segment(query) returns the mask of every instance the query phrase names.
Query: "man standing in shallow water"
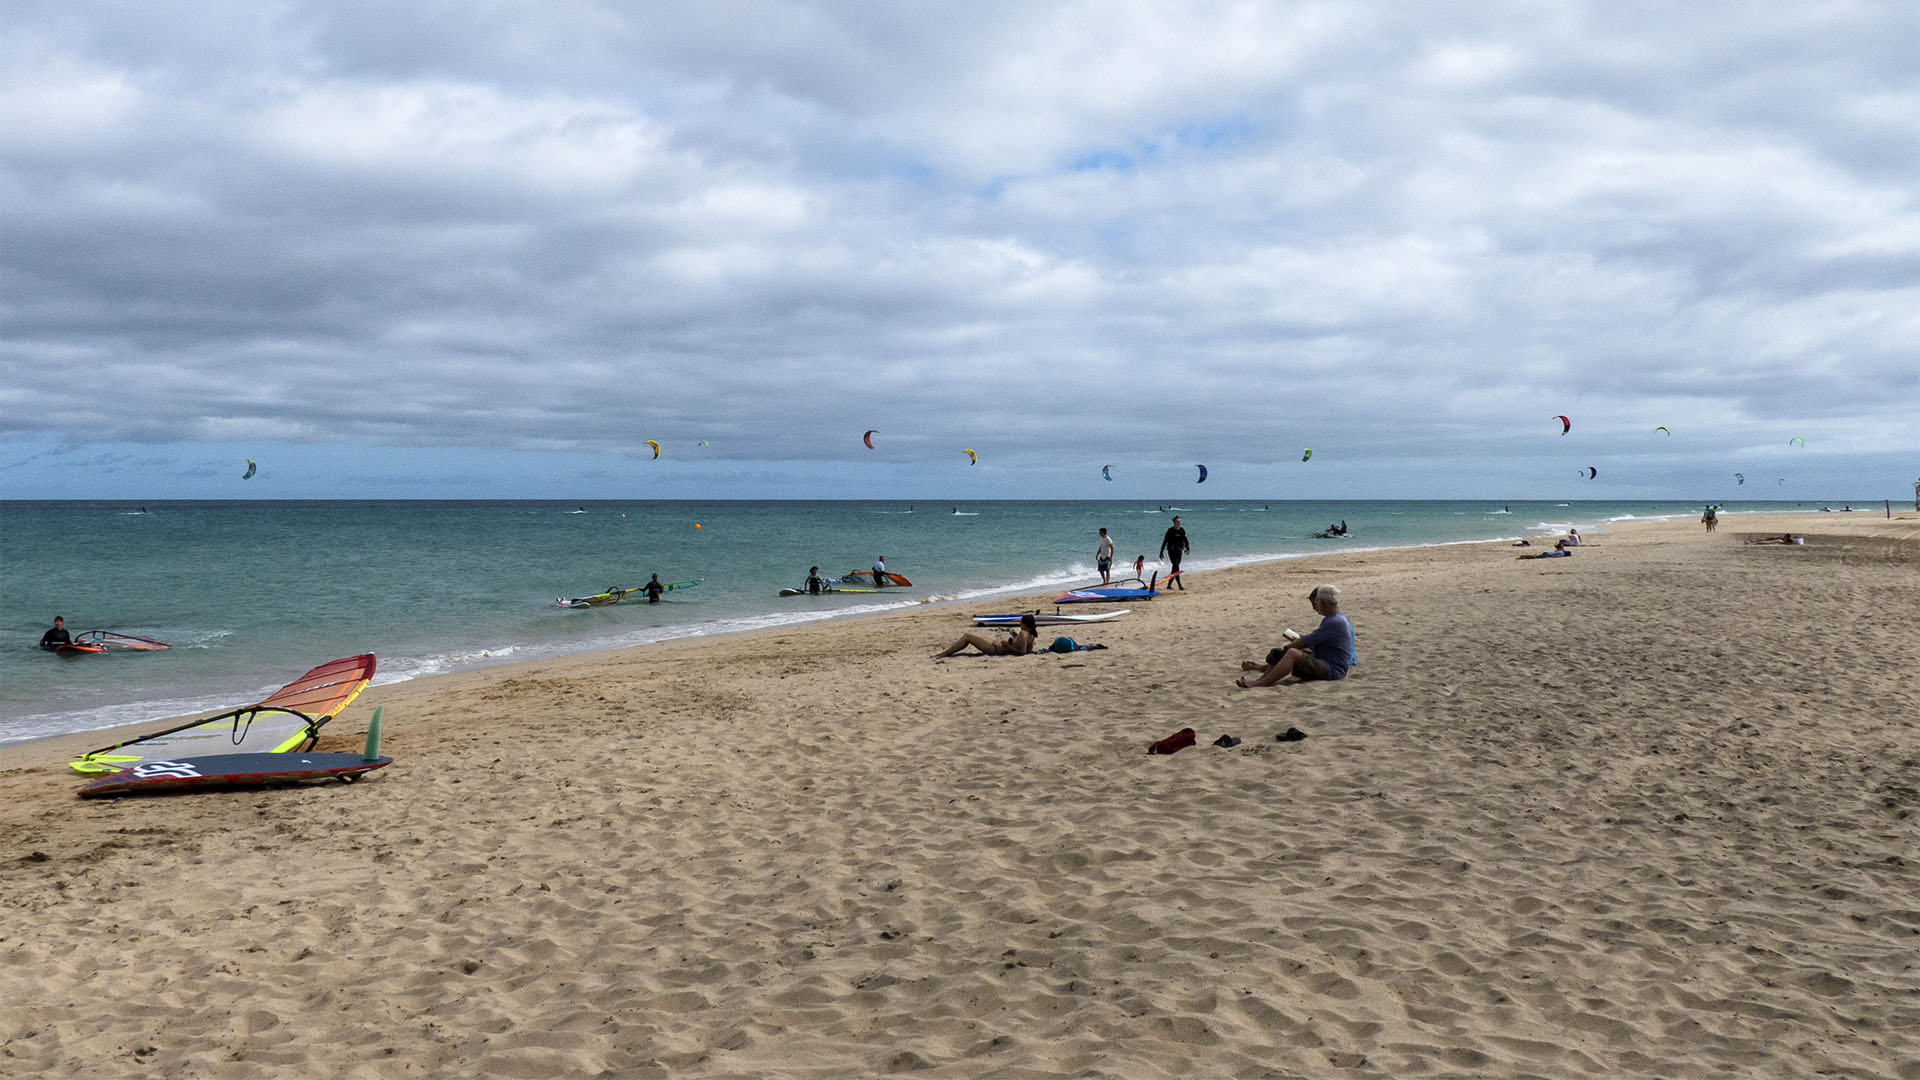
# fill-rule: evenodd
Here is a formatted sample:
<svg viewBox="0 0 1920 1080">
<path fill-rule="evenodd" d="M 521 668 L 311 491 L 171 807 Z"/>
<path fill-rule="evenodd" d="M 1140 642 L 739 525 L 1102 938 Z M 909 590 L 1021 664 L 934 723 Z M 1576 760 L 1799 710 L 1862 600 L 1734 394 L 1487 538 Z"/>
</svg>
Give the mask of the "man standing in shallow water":
<svg viewBox="0 0 1920 1080">
<path fill-rule="evenodd" d="M 1108 535 L 1107 529 L 1103 527 L 1098 529 L 1099 535 L 1099 541 L 1096 552 L 1096 562 L 1101 578 L 1102 585 L 1111 584 L 1111 570 L 1114 557 L 1114 545 L 1112 540 Z"/>
</svg>

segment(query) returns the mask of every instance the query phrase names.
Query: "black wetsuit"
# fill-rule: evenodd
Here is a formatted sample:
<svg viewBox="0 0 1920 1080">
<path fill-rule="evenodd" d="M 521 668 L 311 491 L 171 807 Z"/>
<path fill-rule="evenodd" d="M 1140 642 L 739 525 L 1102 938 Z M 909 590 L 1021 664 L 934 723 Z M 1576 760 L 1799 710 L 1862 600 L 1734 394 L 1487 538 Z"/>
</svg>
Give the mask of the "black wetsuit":
<svg viewBox="0 0 1920 1080">
<path fill-rule="evenodd" d="M 1182 557 L 1191 548 L 1183 526 L 1176 525 L 1170 527 L 1166 532 L 1159 552 L 1170 560 L 1169 581 L 1180 573 L 1180 565 Z M 1178 583 L 1180 588 L 1184 588 L 1184 583 Z"/>
<path fill-rule="evenodd" d="M 811 575 L 806 579 L 805 586 L 805 591 L 809 594 L 816 595 L 820 594 L 824 591 L 825 585 L 822 579 L 817 575 Z"/>
<path fill-rule="evenodd" d="M 650 580 L 644 588 L 647 594 L 649 603 L 657 603 L 665 590 L 664 586 L 658 582 L 657 577 Z"/>
<path fill-rule="evenodd" d="M 51 651 L 55 650 L 58 646 L 72 643 L 70 633 L 63 627 L 56 627 L 48 630 L 43 636 L 40 643 L 42 648 Z"/>
</svg>

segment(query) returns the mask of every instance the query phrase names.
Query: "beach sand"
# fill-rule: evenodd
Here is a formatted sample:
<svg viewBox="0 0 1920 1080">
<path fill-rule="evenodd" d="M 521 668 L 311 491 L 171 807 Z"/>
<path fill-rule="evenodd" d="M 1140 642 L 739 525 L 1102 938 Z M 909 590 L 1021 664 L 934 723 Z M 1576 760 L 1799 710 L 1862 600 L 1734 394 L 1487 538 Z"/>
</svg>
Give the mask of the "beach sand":
<svg viewBox="0 0 1920 1080">
<path fill-rule="evenodd" d="M 1332 555 L 1209 573 L 1105 626 L 1059 630 L 1109 650 L 1022 658 L 928 658 L 968 626 L 950 607 L 485 670 L 373 689 L 328 728 L 320 749 L 355 750 L 377 704 L 394 764 L 359 784 L 81 802 L 66 757 L 110 740 L 98 734 L 0 750 L 0 1075 L 30 1077 L 848 1077 L 1920 1077 L 1920 514 L 1729 517 L 1711 537 L 1693 522 L 1614 527 L 1569 559 L 1523 561 L 1498 543 Z M 1303 597 L 1318 582 L 1341 586 L 1361 661 L 1345 682 L 1237 690 L 1239 663 L 1318 621 Z M 1167 758 L 1146 744 L 1190 725 L 1201 745 Z M 1805 546 L 1748 546 L 1743 537 L 1792 531 Z"/>
</svg>

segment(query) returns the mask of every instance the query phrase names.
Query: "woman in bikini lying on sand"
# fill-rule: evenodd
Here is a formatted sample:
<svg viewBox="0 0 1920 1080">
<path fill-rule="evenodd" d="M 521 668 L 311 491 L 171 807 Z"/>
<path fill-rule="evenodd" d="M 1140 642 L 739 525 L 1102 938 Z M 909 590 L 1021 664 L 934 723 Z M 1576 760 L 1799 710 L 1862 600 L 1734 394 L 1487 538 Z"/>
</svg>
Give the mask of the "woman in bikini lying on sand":
<svg viewBox="0 0 1920 1080">
<path fill-rule="evenodd" d="M 1026 655 L 1033 651 L 1037 633 L 1037 625 L 1032 615 L 1022 615 L 1018 629 L 1006 638 L 994 638 L 971 632 L 966 633 L 945 650 L 935 655 L 936 659 L 956 655 L 971 645 L 983 655 Z"/>
</svg>

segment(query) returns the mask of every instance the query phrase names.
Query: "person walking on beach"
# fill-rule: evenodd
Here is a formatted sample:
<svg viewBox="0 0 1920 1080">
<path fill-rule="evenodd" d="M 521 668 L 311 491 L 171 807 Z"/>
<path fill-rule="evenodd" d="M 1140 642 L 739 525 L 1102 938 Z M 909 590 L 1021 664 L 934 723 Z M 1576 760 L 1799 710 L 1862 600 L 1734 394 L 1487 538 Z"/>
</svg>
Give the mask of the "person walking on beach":
<svg viewBox="0 0 1920 1080">
<path fill-rule="evenodd" d="M 62 616 L 56 615 L 53 621 L 53 626 L 43 634 L 40 644 L 43 649 L 51 651 L 62 645 L 71 644 L 71 635 L 64 626 L 64 620 Z"/>
<path fill-rule="evenodd" d="M 1180 565 L 1183 555 L 1190 550 L 1190 545 L 1180 517 L 1175 515 L 1171 525 L 1164 535 L 1159 554 L 1170 560 L 1170 570 L 1166 580 L 1168 586 L 1177 585 L 1184 592 L 1184 584 L 1180 577 L 1181 573 Z"/>
<path fill-rule="evenodd" d="M 1261 672 L 1250 682 L 1246 674 L 1236 680 L 1236 685 L 1249 688 L 1273 685 L 1290 675 L 1302 681 L 1344 679 L 1354 660 L 1354 637 L 1352 625 L 1340 608 L 1339 591 L 1335 585 L 1319 585 L 1306 598 L 1323 620 L 1315 631 L 1270 651 L 1265 662 L 1244 661 L 1241 668 L 1246 672 Z"/>
<path fill-rule="evenodd" d="M 883 588 L 888 584 L 887 573 L 885 563 L 885 555 L 877 555 L 872 568 L 875 589 Z"/>
<path fill-rule="evenodd" d="M 1704 509 L 1701 519 L 1708 533 L 1713 532 L 1717 525 L 1717 507 L 1709 503 Z"/>
<path fill-rule="evenodd" d="M 649 603 L 658 603 L 662 595 L 666 590 L 664 585 L 659 582 L 657 572 L 651 575 L 649 582 L 644 587 Z"/>
<path fill-rule="evenodd" d="M 1096 564 L 1101 577 L 1101 585 L 1107 585 L 1111 583 L 1111 570 L 1114 557 L 1114 545 L 1112 540 L 1109 536 L 1106 528 L 1102 527 L 1098 530 L 1099 540 L 1096 552 Z"/>
</svg>

